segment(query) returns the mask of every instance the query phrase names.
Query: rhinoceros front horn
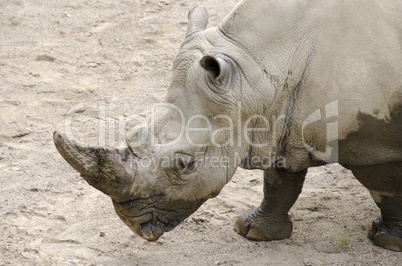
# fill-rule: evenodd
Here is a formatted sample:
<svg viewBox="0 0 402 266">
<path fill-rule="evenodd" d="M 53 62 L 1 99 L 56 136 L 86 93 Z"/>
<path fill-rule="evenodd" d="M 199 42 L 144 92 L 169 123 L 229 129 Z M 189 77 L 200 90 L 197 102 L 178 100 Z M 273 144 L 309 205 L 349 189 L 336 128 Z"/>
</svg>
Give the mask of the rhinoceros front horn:
<svg viewBox="0 0 402 266">
<path fill-rule="evenodd" d="M 82 177 L 92 186 L 108 195 L 114 200 L 118 202 L 127 201 L 131 195 L 130 191 L 134 178 L 136 166 L 135 157 L 129 149 L 117 150 L 113 150 L 101 148 L 83 147 L 59 133 L 55 131 L 53 137 L 56 148 L 59 152 L 70 165 L 81 174 Z"/>
</svg>

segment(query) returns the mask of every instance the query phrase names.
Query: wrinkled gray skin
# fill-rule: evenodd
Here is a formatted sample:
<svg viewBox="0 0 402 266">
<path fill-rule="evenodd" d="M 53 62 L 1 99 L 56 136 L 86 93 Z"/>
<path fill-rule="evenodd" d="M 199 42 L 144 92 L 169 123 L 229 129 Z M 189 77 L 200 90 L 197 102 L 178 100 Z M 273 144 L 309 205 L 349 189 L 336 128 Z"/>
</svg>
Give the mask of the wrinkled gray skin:
<svg viewBox="0 0 402 266">
<path fill-rule="evenodd" d="M 173 76 L 165 101 L 183 110 L 181 117 L 175 108 L 159 108 L 146 126 L 135 128 L 127 138 L 127 149 L 120 150 L 82 147 L 56 132 L 53 139 L 59 152 L 83 177 L 88 183 L 111 197 L 117 214 L 136 233 L 147 240 L 155 241 L 166 231 L 171 230 L 192 213 L 206 200 L 217 195 L 239 167 L 264 170 L 264 199 L 260 206 L 237 219 L 234 230 L 252 240 L 271 240 L 289 238 L 292 231 L 292 223 L 287 213 L 301 191 L 307 168 L 334 162 L 338 162 L 352 171 L 358 180 L 369 190 L 382 214 L 374 221 L 369 236 L 376 245 L 395 251 L 402 251 L 402 15 L 402 2 L 389 0 L 355 1 L 250 0 L 239 3 L 217 28 L 206 29 L 208 15 L 204 8 L 198 7 L 190 12 L 186 37 L 174 62 Z M 227 164 L 212 163 L 212 157 L 227 159 Z M 184 134 L 180 134 L 183 121 L 190 122 Z M 271 158 L 269 165 L 257 159 Z M 163 163 L 161 158 L 170 158 L 169 163 Z M 158 162 L 149 166 L 147 159 Z"/>
</svg>

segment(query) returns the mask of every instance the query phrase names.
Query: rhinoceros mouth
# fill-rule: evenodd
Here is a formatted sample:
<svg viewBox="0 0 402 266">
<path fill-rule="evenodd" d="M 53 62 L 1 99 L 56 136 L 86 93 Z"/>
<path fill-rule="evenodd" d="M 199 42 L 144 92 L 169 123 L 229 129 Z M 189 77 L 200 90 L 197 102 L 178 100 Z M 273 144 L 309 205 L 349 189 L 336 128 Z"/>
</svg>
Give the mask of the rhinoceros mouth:
<svg viewBox="0 0 402 266">
<path fill-rule="evenodd" d="M 148 208 L 143 209 L 139 209 L 139 204 L 138 200 L 132 200 L 125 202 L 118 203 L 120 202 L 112 201 L 116 212 L 121 219 L 134 233 L 148 241 L 157 241 L 164 233 L 172 230 L 201 206 L 205 200 L 186 205 L 186 207 L 182 206 L 182 212 L 175 210 L 157 208 L 156 206 L 152 204 L 148 205 Z"/>
<path fill-rule="evenodd" d="M 166 232 L 167 232 L 173 229 L 179 222 L 172 224 L 167 223 L 161 220 L 156 212 L 152 212 L 146 214 L 139 217 L 139 221 L 142 221 L 137 229 L 136 233 L 143 238 L 149 241 L 155 241 Z M 144 220 L 149 220 L 145 222 L 144 221 Z"/>
<path fill-rule="evenodd" d="M 131 201 L 119 203 L 120 202 L 112 201 L 116 212 L 123 222 L 135 233 L 146 240 L 151 241 L 157 241 L 164 233 L 173 229 L 180 222 L 166 222 L 161 219 L 167 215 L 160 216 L 154 208 L 138 210 L 128 207 L 133 205 L 136 201 Z"/>
<path fill-rule="evenodd" d="M 160 236 L 162 236 L 164 232 L 172 230 L 173 228 L 163 222 L 158 220 L 159 221 L 154 222 L 150 221 L 145 223 L 140 224 L 137 234 L 138 234 L 143 238 L 149 241 L 154 241 L 158 240 Z"/>
</svg>

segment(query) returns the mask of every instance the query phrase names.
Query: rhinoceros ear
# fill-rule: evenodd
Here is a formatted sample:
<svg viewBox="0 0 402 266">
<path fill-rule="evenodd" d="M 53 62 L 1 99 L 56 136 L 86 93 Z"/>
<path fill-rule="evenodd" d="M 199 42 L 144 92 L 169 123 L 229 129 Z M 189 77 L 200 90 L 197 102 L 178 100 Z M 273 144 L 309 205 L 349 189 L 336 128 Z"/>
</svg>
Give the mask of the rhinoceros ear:
<svg viewBox="0 0 402 266">
<path fill-rule="evenodd" d="M 201 59 L 200 64 L 208 73 L 209 77 L 214 80 L 218 80 L 222 78 L 225 74 L 227 71 L 228 66 L 226 62 L 222 59 L 207 55 L 208 56 L 205 56 Z"/>
<path fill-rule="evenodd" d="M 209 16 L 207 11 L 204 7 L 198 6 L 196 6 L 190 11 L 188 16 L 189 20 L 188 27 L 186 35 L 186 37 L 188 37 L 197 32 L 201 31 L 205 29 L 207 25 Z"/>
</svg>

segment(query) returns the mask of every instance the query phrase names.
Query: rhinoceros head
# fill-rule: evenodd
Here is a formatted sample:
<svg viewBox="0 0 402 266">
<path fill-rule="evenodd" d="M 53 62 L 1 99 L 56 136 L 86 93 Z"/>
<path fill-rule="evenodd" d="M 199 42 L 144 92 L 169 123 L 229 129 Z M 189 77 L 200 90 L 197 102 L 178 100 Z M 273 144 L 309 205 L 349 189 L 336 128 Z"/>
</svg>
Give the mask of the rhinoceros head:
<svg viewBox="0 0 402 266">
<path fill-rule="evenodd" d="M 146 124 L 133 129 L 126 139 L 128 148 L 120 150 L 99 148 L 83 147 L 59 133 L 54 133 L 54 141 L 58 150 L 71 166 L 79 172 L 88 183 L 111 197 L 117 214 L 136 234 L 150 241 L 155 241 L 166 231 L 171 230 L 192 213 L 206 200 L 219 194 L 224 185 L 231 179 L 238 165 L 250 148 L 246 145 L 236 145 L 243 132 L 235 129 L 240 127 L 239 122 L 245 119 L 239 114 L 238 97 L 242 94 L 238 91 L 247 87 L 237 63 L 219 50 L 219 45 L 212 45 L 213 41 L 205 35 L 208 16 L 204 8 L 199 7 L 192 10 L 189 15 L 189 24 L 185 40 L 174 62 L 173 76 L 165 101 L 158 106 Z M 216 28 L 210 30 L 217 32 Z"/>
</svg>

